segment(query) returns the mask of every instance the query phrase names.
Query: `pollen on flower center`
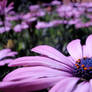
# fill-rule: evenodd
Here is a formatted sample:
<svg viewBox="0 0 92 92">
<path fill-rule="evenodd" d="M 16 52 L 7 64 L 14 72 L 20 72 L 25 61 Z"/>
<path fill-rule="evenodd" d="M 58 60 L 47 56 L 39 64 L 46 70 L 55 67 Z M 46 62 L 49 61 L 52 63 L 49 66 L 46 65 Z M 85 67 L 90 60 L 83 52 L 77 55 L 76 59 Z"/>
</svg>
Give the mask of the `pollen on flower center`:
<svg viewBox="0 0 92 92">
<path fill-rule="evenodd" d="M 79 77 L 84 79 L 87 80 L 91 79 L 92 77 L 92 58 L 85 58 L 77 60 L 75 65 L 74 66 L 73 74 L 75 77 Z"/>
</svg>

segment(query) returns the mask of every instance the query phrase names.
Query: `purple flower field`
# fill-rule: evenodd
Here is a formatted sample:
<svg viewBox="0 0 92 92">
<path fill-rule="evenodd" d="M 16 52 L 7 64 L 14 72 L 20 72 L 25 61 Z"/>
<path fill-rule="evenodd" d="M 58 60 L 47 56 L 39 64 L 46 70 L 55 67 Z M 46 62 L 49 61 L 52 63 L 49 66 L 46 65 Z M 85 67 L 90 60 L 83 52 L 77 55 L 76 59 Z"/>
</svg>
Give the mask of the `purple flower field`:
<svg viewBox="0 0 92 92">
<path fill-rule="evenodd" d="M 70 0 L 52 0 L 48 1 L 44 0 L 37 0 L 39 1 L 33 0 L 0 0 L 0 92 L 92 92 L 92 37 L 92 3 L 89 1 L 78 2 L 72 1 L 74 2 L 67 2 Z"/>
</svg>

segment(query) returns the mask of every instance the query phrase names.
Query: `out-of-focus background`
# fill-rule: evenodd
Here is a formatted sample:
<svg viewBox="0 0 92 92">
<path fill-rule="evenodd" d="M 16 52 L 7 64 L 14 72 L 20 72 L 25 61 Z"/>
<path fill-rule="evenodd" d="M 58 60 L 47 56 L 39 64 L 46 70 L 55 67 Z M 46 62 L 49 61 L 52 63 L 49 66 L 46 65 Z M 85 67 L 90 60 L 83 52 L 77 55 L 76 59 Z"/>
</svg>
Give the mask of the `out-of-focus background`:
<svg viewBox="0 0 92 92">
<path fill-rule="evenodd" d="M 86 43 L 84 42 L 87 36 L 92 33 L 92 5 L 91 0 L 86 1 L 84 0 L 70 0 L 72 1 L 67 0 L 61 1 L 63 0 L 0 0 L 0 49 L 8 48 L 18 52 L 18 55 L 14 58 L 24 56 L 28 56 L 35 55 L 35 53 L 33 53 L 29 50 L 32 49 L 34 47 L 42 44 L 43 45 L 49 45 L 54 47 L 60 51 L 65 55 L 68 55 L 68 53 L 66 49 L 67 44 L 71 41 L 75 39 L 80 39 L 82 40 L 82 44 Z M 9 72 L 15 68 L 8 68 L 7 65 L 5 66 L 0 67 L 1 70 L 0 75 L 0 80 Z M 41 92 L 49 92 L 46 90 L 41 90 L 43 91 L 38 91 Z"/>
</svg>

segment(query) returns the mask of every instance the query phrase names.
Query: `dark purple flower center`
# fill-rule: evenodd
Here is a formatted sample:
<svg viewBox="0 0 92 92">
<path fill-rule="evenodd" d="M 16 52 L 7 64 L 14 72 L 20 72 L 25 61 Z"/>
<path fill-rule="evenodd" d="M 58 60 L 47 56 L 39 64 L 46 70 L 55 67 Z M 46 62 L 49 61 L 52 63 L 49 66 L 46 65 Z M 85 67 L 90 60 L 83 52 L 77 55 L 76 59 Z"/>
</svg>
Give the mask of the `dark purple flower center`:
<svg viewBox="0 0 92 92">
<path fill-rule="evenodd" d="M 77 77 L 84 78 L 82 79 L 90 80 L 92 77 L 92 58 L 84 58 L 82 59 L 78 59 L 80 60 L 76 61 L 76 64 L 74 66 L 73 75 Z"/>
</svg>

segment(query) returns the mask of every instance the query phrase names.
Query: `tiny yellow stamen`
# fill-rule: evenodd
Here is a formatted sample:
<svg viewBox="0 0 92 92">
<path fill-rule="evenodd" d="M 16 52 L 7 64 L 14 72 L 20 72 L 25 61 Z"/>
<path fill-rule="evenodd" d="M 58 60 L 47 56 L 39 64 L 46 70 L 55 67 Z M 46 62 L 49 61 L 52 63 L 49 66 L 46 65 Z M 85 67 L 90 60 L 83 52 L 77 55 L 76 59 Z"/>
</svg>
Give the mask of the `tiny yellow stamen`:
<svg viewBox="0 0 92 92">
<path fill-rule="evenodd" d="M 84 67 L 84 70 L 87 70 L 87 67 Z"/>
<path fill-rule="evenodd" d="M 80 66 L 76 66 L 78 70 L 79 67 Z"/>
<path fill-rule="evenodd" d="M 78 66 L 78 64 L 75 64 L 75 66 Z"/>
<path fill-rule="evenodd" d="M 77 60 L 79 61 L 75 61 L 78 63 L 80 63 L 80 60 Z"/>
<path fill-rule="evenodd" d="M 89 67 L 89 69 L 92 69 L 92 67 Z"/>
<path fill-rule="evenodd" d="M 82 64 L 81 67 L 84 67 L 86 65 Z"/>
<path fill-rule="evenodd" d="M 79 66 L 78 64 L 77 64 L 74 65 L 77 67 L 78 70 Z"/>
</svg>

